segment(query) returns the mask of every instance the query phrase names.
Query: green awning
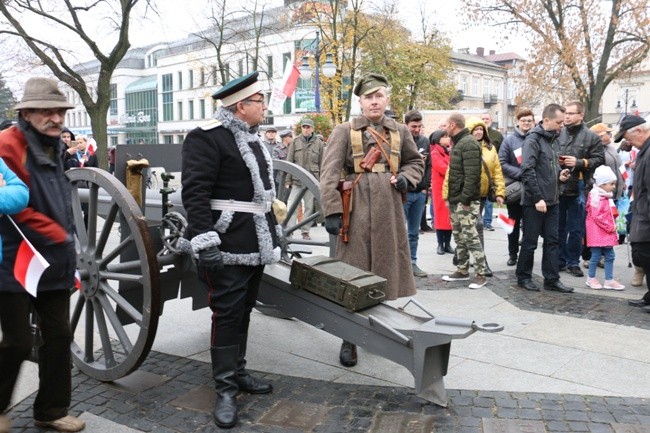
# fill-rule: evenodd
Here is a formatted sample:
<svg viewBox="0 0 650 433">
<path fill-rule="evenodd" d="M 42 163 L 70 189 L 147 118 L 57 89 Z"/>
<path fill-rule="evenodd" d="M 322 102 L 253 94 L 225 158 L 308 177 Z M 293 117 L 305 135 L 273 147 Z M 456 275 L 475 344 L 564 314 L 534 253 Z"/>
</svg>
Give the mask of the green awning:
<svg viewBox="0 0 650 433">
<path fill-rule="evenodd" d="M 152 90 L 157 90 L 157 76 L 155 75 L 153 76 L 145 77 L 138 80 L 130 84 L 126 88 L 125 93 L 133 93 Z"/>
</svg>

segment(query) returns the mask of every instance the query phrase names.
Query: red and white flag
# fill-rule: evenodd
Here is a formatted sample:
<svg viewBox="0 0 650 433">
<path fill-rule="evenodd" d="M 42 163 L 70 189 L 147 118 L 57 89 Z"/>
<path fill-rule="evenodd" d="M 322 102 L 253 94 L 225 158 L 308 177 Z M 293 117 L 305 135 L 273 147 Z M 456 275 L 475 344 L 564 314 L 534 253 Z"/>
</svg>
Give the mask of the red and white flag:
<svg viewBox="0 0 650 433">
<path fill-rule="evenodd" d="M 619 166 L 618 170 L 624 180 L 627 180 L 628 178 L 628 174 L 625 166 L 624 164 L 620 166 Z"/>
<path fill-rule="evenodd" d="M 513 152 L 518 163 L 521 165 L 522 161 L 522 149 L 521 147 L 519 148 L 514 150 Z"/>
<path fill-rule="evenodd" d="M 80 291 L 82 287 L 81 282 L 81 276 L 78 270 L 75 270 L 75 276 L 74 280 L 75 284 L 75 288 Z"/>
<path fill-rule="evenodd" d="M 38 284 L 43 273 L 50 265 L 45 259 L 33 246 L 26 238 L 13 220 L 9 218 L 15 227 L 23 238 L 23 240 L 19 246 L 14 265 L 14 276 L 19 283 L 24 287 L 26 291 L 34 297 L 36 297 Z"/>
<path fill-rule="evenodd" d="M 509 218 L 507 214 L 503 213 L 498 213 L 497 223 L 507 234 L 511 234 L 513 232 L 516 221 L 513 219 Z"/>
<path fill-rule="evenodd" d="M 275 113 L 282 113 L 282 106 L 286 98 L 292 96 L 296 88 L 300 73 L 297 67 L 292 63 L 287 63 L 287 65 L 283 77 L 282 82 L 278 85 L 274 87 L 269 103 L 269 108 Z"/>
</svg>

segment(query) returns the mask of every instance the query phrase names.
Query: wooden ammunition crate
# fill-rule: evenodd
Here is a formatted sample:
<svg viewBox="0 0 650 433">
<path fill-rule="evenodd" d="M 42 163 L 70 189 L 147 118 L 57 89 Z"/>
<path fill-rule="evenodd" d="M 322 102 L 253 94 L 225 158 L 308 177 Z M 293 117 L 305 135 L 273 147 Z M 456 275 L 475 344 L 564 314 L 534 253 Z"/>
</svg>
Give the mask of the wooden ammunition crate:
<svg viewBox="0 0 650 433">
<path fill-rule="evenodd" d="M 335 259 L 324 256 L 315 256 L 306 258 L 294 259 L 291 266 L 290 281 L 293 287 L 306 290 L 338 304 L 352 311 L 357 311 L 378 304 L 384 299 L 386 280 L 374 274 L 359 269 Z"/>
</svg>

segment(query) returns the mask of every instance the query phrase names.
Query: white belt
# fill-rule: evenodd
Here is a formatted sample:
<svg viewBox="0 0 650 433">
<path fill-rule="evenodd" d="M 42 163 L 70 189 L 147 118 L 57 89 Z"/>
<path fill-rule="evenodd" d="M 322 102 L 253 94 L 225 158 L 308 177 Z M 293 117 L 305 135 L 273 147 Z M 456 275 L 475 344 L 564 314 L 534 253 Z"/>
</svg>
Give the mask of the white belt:
<svg viewBox="0 0 650 433">
<path fill-rule="evenodd" d="M 232 200 L 218 199 L 210 199 L 210 205 L 212 210 L 230 210 L 238 212 L 253 213 L 266 213 L 270 211 L 272 203 L 270 202 L 258 203 Z"/>
</svg>

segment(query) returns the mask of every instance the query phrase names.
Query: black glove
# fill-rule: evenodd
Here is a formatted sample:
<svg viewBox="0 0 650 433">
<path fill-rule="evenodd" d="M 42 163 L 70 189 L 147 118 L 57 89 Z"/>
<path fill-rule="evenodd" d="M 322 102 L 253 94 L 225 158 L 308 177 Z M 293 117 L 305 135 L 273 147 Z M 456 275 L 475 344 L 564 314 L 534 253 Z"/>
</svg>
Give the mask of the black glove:
<svg viewBox="0 0 650 433">
<path fill-rule="evenodd" d="M 408 186 L 408 182 L 406 178 L 402 175 L 398 175 L 396 179 L 397 179 L 397 182 L 395 183 L 395 187 L 398 191 L 403 192 L 407 192 Z"/>
<path fill-rule="evenodd" d="M 325 225 L 326 231 L 330 234 L 335 236 L 339 235 L 340 231 L 342 227 L 342 214 L 333 214 L 326 217 L 325 221 Z"/>
<path fill-rule="evenodd" d="M 220 251 L 217 246 L 212 246 L 198 252 L 198 265 L 205 268 L 211 272 L 217 271 L 223 267 L 222 255 Z"/>
</svg>

